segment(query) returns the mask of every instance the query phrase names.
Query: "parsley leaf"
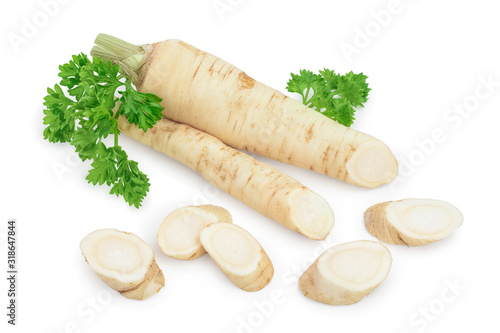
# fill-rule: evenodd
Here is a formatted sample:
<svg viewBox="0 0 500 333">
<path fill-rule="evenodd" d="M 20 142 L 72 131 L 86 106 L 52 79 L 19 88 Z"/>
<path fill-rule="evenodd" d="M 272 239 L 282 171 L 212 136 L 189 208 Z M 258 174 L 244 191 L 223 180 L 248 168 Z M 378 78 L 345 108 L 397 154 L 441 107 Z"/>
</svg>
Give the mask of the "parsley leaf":
<svg viewBox="0 0 500 333">
<path fill-rule="evenodd" d="M 91 160 L 91 168 L 86 178 L 88 182 L 94 185 L 107 185 L 111 187 L 110 194 L 121 195 L 128 204 L 139 208 L 151 185 L 147 176 L 139 170 L 137 162 L 130 160 L 118 143 L 119 132 L 117 118 L 121 115 L 125 116 L 130 123 L 136 124 L 145 131 L 155 125 L 162 117 L 161 99 L 155 95 L 137 92 L 133 87 L 130 80 L 124 78 L 119 72 L 119 66 L 94 57 L 92 61 L 84 54 L 74 55 L 69 62 L 59 66 L 60 83 L 47 89 L 48 95 L 43 99 L 45 108 L 43 122 L 46 126 L 42 136 L 50 142 L 68 142 L 75 147 L 75 150 L 82 161 Z M 114 135 L 114 146 L 107 147 L 103 140 L 109 136 Z M 120 104 L 115 112 L 113 111 L 119 101 Z M 61 88 L 66 87 L 67 93 Z"/>
<path fill-rule="evenodd" d="M 324 115 L 348 127 L 352 125 L 354 119 L 355 108 L 364 106 L 368 99 L 368 93 L 371 90 L 366 82 L 367 76 L 362 73 L 355 75 L 352 71 L 344 75 L 336 74 L 333 70 L 323 69 L 316 74 L 308 70 L 300 70 L 298 74 L 291 74 L 291 78 L 288 82 L 287 87 L 288 91 L 300 94 L 302 97 L 302 103 L 320 112 Z"/>
<path fill-rule="evenodd" d="M 130 81 L 127 81 L 125 91 L 119 93 L 123 96 L 120 98 L 121 104 L 119 110 L 119 112 L 125 116 L 130 123 L 138 125 L 138 127 L 145 131 L 149 128 L 153 127 L 162 117 L 163 107 L 160 105 L 161 99 L 153 94 L 141 93 L 132 88 Z"/>
<path fill-rule="evenodd" d="M 43 123 L 50 126 L 45 128 L 43 133 L 44 138 L 54 143 L 57 142 L 70 142 L 73 136 L 76 126 L 76 120 L 74 104 L 72 100 L 65 96 L 60 86 L 56 84 L 53 89 L 47 88 L 48 95 L 43 99 L 45 100 L 44 104 L 47 108 L 44 112 L 45 116 L 43 120 Z"/>
<path fill-rule="evenodd" d="M 150 186 L 148 177 L 138 169 L 138 164 L 134 161 L 128 160 L 127 154 L 119 147 L 114 147 L 114 151 L 117 163 L 116 162 L 118 181 L 113 186 L 110 193 L 123 196 L 127 202 L 133 202 L 137 209 L 140 202 L 134 202 L 137 198 L 141 198 L 145 196 L 148 191 Z"/>
</svg>

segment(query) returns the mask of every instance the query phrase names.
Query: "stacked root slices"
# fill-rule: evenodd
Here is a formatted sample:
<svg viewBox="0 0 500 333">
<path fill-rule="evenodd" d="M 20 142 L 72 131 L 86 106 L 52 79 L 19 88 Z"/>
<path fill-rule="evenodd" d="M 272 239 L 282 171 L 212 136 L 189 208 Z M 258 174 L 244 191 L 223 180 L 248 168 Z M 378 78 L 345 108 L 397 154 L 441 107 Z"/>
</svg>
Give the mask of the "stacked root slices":
<svg viewBox="0 0 500 333">
<path fill-rule="evenodd" d="M 176 259 L 189 260 L 197 258 L 208 252 L 210 256 L 232 283 L 241 289 L 247 291 L 257 291 L 263 288 L 271 281 L 274 271 L 273 266 L 268 256 L 259 243 L 252 235 L 240 227 L 231 223 L 232 219 L 230 214 L 224 208 L 209 205 L 193 206 L 180 208 L 173 212 L 164 220 L 159 229 L 157 238 L 159 246 L 165 254 Z"/>
<path fill-rule="evenodd" d="M 212 205 L 202 205 L 198 206 L 190 206 L 179 208 L 166 217 L 158 229 L 157 240 L 161 250 L 166 255 L 179 260 L 192 260 L 201 257 L 207 253 L 200 241 L 199 235 L 202 229 L 214 223 L 232 223 L 232 218 L 229 212 L 224 208 Z"/>
<path fill-rule="evenodd" d="M 257 240 L 249 233 L 237 225 L 232 224 L 232 218 L 229 212 L 221 207 L 210 205 L 184 207 L 177 209 L 165 218 L 158 231 L 157 239 L 162 252 L 173 258 L 183 260 L 193 260 L 208 253 L 221 270 L 235 286 L 245 291 L 252 292 L 260 290 L 270 283 L 274 273 L 274 268 L 267 254 Z M 93 232 L 85 237 L 80 244 L 81 251 L 88 263 L 97 275 L 112 288 L 127 298 L 143 300 L 157 293 L 165 284 L 164 275 L 156 263 L 153 249 L 139 237 L 133 234 L 113 229 L 101 229 Z"/>
</svg>

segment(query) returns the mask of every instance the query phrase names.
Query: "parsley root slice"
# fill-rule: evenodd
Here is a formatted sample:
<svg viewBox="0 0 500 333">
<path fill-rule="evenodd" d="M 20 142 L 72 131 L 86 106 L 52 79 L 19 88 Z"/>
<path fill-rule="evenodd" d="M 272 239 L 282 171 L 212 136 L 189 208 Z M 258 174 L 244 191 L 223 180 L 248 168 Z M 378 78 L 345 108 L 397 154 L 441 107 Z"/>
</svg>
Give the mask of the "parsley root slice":
<svg viewBox="0 0 500 333">
<path fill-rule="evenodd" d="M 397 174 L 398 165 L 390 149 L 381 141 L 371 136 L 344 126 L 278 91 L 258 82 L 239 69 L 217 57 L 179 40 L 172 40 L 140 46 L 136 46 L 107 35 L 99 34 L 91 54 L 119 64 L 125 76 L 129 77 L 140 91 L 154 94 L 162 98 L 163 115 L 172 120 L 189 125 L 215 136 L 228 145 L 286 163 L 325 174 L 356 185 L 367 187 L 375 187 L 392 181 Z"/>
<path fill-rule="evenodd" d="M 93 232 L 85 237 L 80 244 L 81 251 L 88 263 L 98 276 L 112 288 L 127 298 L 141 300 L 148 298 L 158 292 L 165 284 L 164 275 L 156 263 L 154 253 L 151 247 L 136 235 L 113 229 L 102 229 Z"/>
<path fill-rule="evenodd" d="M 303 274 L 299 280 L 299 287 L 306 297 L 322 303 L 334 305 L 344 305 L 356 303 L 362 299 L 381 283 L 386 277 L 391 268 L 392 258 L 388 249 L 379 242 L 363 240 L 341 244 L 333 247 L 324 252 Z"/>
<path fill-rule="evenodd" d="M 201 244 L 199 238 L 200 231 L 205 227 L 213 223 L 221 222 L 232 223 L 232 218 L 229 212 L 224 208 L 212 205 L 200 205 L 198 206 L 190 206 L 179 208 L 168 215 L 160 225 L 157 236 L 157 240 L 160 248 L 164 254 L 173 258 L 183 260 L 192 260 L 201 257 L 207 253 Z"/>
<path fill-rule="evenodd" d="M 212 224 L 201 230 L 200 236 L 200 240 L 204 248 L 226 276 L 230 279 L 230 281 L 242 290 L 250 292 L 261 290 L 271 281 L 274 273 L 274 269 L 269 257 L 255 238 L 249 233 L 237 225 L 222 222 Z"/>
<path fill-rule="evenodd" d="M 371 207 L 365 212 L 364 216 L 366 228 L 373 236 L 386 243 L 396 245 L 405 245 L 416 246 L 428 244 L 445 238 L 462 225 L 463 221 L 463 216 L 459 210 L 454 206 L 447 202 L 430 199 L 402 199 L 404 200 L 384 202 L 377 204 Z"/>
<path fill-rule="evenodd" d="M 180 124 L 164 118 L 146 133 L 120 116 L 118 124 L 120 131 L 128 136 L 157 150 L 173 158 L 199 173 L 210 183 L 231 195 L 263 215 L 268 217 L 288 228 L 312 239 L 319 240 L 326 238 L 334 224 L 334 216 L 330 207 L 324 199 L 304 186 L 293 178 L 270 166 L 226 145 L 213 136 L 184 124 Z"/>
</svg>

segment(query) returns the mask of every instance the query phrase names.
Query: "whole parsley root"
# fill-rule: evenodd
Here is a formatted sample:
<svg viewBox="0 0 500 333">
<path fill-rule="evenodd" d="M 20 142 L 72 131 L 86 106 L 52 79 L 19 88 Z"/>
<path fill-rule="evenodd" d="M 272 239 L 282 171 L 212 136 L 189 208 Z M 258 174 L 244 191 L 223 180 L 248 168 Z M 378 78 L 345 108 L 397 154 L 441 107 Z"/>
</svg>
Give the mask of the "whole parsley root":
<svg viewBox="0 0 500 333">
<path fill-rule="evenodd" d="M 100 278 L 112 288 L 127 298 L 142 300 L 147 298 L 158 292 L 165 284 L 164 275 L 155 260 L 155 256 L 152 248 L 140 238 L 133 234 L 112 229 L 101 229 L 93 232 L 85 237 L 80 243 L 80 248 L 87 262 Z"/>
<path fill-rule="evenodd" d="M 300 167 L 322 173 L 359 186 L 374 187 L 390 182 L 396 177 L 398 168 L 396 160 L 388 147 L 381 141 L 371 136 L 346 127 L 293 99 L 253 79 L 237 68 L 217 57 L 179 40 L 172 40 L 140 46 L 136 46 L 107 35 L 99 34 L 91 54 L 119 64 L 125 76 L 129 77 L 141 92 L 152 93 L 162 98 L 163 115 L 171 120 L 189 125 L 217 137 L 227 145 Z M 125 53 L 120 50 L 129 46 L 137 48 L 136 52 Z"/>
<path fill-rule="evenodd" d="M 184 124 L 180 124 L 164 118 L 156 125 L 145 133 L 135 125 L 131 124 L 121 116 L 118 120 L 120 130 L 126 135 L 159 151 L 173 158 L 194 170 L 215 186 L 226 192 L 263 215 L 272 219 L 289 229 L 302 234 L 309 238 L 317 240 L 325 239 L 332 229 L 335 222 L 334 216 L 328 203 L 320 196 L 310 190 L 293 178 L 274 168 L 224 144 L 217 138 Z"/>
</svg>

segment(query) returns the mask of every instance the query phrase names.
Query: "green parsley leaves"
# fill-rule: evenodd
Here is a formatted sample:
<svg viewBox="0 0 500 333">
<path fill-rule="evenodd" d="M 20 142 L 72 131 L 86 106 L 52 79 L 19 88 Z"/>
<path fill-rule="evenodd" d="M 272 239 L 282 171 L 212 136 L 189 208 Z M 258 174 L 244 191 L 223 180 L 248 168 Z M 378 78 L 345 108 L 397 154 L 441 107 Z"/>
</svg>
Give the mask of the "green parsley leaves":
<svg viewBox="0 0 500 333">
<path fill-rule="evenodd" d="M 90 160 L 92 168 L 86 178 L 93 185 L 107 185 L 111 187 L 110 194 L 121 195 L 128 204 L 139 208 L 150 186 L 148 177 L 138 169 L 137 162 L 129 160 L 127 155 L 118 144 L 119 132 L 117 119 L 121 114 L 131 123 L 145 131 L 155 125 L 162 117 L 161 99 L 153 94 L 141 93 L 134 89 L 130 80 L 126 80 L 119 72 L 119 66 L 95 57 L 92 62 L 84 53 L 73 56 L 71 61 L 59 67 L 61 80 L 53 89 L 47 88 L 48 95 L 44 99 L 45 106 L 43 123 L 48 126 L 43 131 L 44 138 L 51 142 L 71 142 L 82 161 Z M 114 135 L 114 145 L 108 148 L 103 141 L 110 135 Z M 60 86 L 68 88 L 66 94 Z M 116 111 L 113 111 L 118 102 L 120 103 Z"/>
<path fill-rule="evenodd" d="M 366 81 L 367 77 L 363 73 L 355 74 L 351 71 L 350 73 L 343 75 L 336 74 L 333 70 L 325 69 L 316 74 L 308 70 L 300 70 L 299 74 L 291 74 L 292 78 L 288 81 L 287 88 L 289 92 L 299 93 L 302 97 L 303 104 L 315 109 L 324 115 L 348 127 L 353 124 L 354 118 L 355 108 L 367 102 L 370 89 Z"/>
</svg>

